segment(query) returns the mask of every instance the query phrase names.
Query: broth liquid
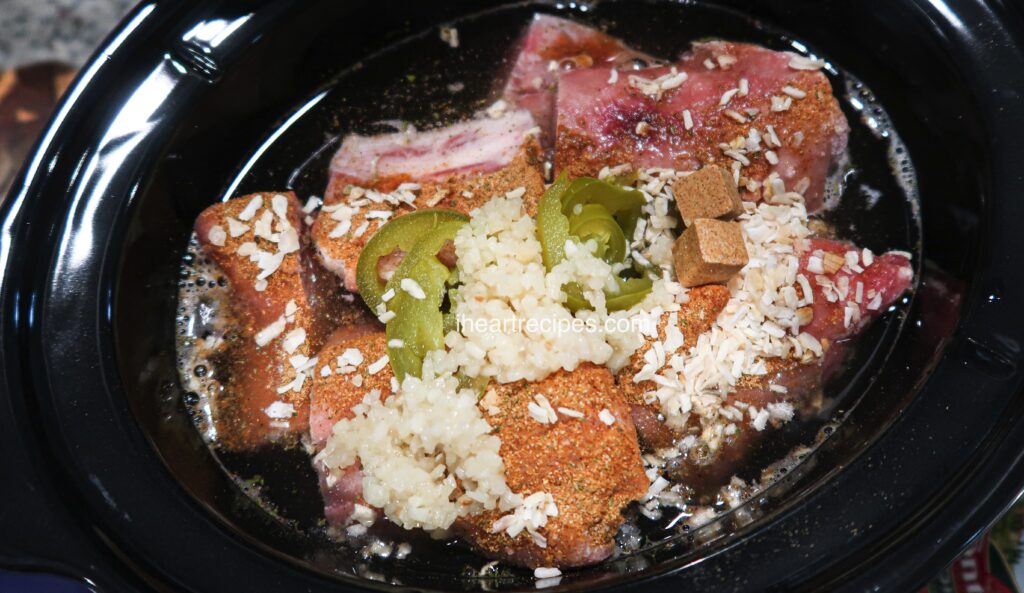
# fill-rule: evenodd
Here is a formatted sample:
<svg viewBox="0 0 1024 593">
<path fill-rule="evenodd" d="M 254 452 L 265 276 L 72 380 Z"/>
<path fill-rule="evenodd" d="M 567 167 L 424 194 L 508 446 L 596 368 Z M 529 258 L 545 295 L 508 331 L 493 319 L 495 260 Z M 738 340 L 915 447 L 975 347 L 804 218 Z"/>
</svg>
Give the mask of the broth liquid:
<svg viewBox="0 0 1024 593">
<path fill-rule="evenodd" d="M 497 99 L 495 80 L 503 79 L 517 40 L 536 10 L 551 11 L 551 7 L 515 5 L 478 14 L 450 24 L 458 28 L 461 44 L 456 51 L 440 41 L 436 30 L 413 36 L 346 71 L 331 87 L 301 107 L 302 117 L 289 118 L 285 128 L 275 130 L 229 185 L 224 199 L 255 191 L 293 190 L 301 201 L 324 192 L 330 158 L 345 133 L 389 133 L 396 118 L 426 129 L 462 119 Z M 182 265 L 179 299 L 178 366 L 182 387 L 196 427 L 226 470 L 245 492 L 280 521 L 317 539 L 324 539 L 322 503 L 307 451 L 300 446 L 239 453 L 219 449 L 216 428 L 216 396 L 222 389 L 211 352 L 230 326 L 224 319 L 226 288 L 217 270 L 202 257 L 194 237 Z M 849 74 L 830 67 L 826 70 L 851 127 L 848 158 L 827 187 L 831 208 L 821 216 L 840 236 L 880 253 L 891 248 L 909 251 L 920 265 L 920 230 L 916 176 L 905 148 L 886 113 L 869 88 Z M 846 366 L 825 385 L 822 412 L 815 417 L 795 419 L 776 431 L 750 456 L 738 474 L 748 486 L 724 490 L 710 507 L 726 512 L 737 499 L 763 498 L 774 482 L 800 468 L 817 445 L 832 434 L 865 386 L 853 383 L 851 370 L 882 365 L 904 314 L 898 310 L 883 316 L 864 332 L 848 356 Z M 605 2 L 562 9 L 563 16 L 597 26 L 640 50 L 670 59 L 683 53 L 692 41 L 710 36 L 759 43 L 773 49 L 801 49 L 804 45 L 734 13 L 700 4 Z M 436 572 L 439 565 L 465 566 L 466 578 L 517 579 L 500 568 L 477 574 L 486 561 L 453 541 L 440 542 L 379 524 L 368 537 L 349 544 L 365 560 L 363 576 L 380 579 L 393 561 Z M 691 503 L 665 509 L 655 517 L 632 512 L 617 538 L 619 558 L 666 540 L 684 537 L 697 544 L 704 539 L 685 526 L 685 519 L 709 505 Z M 731 526 L 747 524 L 758 516 L 757 504 L 745 504 L 731 513 Z M 323 552 L 313 563 L 330 565 L 330 552 Z M 622 570 L 634 570 L 638 561 L 629 560 Z M 664 25 L 650 28 L 652 14 Z M 352 299 L 353 312 L 364 305 Z M 909 296 L 893 307 L 906 307 Z M 346 554 L 345 546 L 327 542 Z M 402 544 L 412 543 L 412 553 Z"/>
</svg>

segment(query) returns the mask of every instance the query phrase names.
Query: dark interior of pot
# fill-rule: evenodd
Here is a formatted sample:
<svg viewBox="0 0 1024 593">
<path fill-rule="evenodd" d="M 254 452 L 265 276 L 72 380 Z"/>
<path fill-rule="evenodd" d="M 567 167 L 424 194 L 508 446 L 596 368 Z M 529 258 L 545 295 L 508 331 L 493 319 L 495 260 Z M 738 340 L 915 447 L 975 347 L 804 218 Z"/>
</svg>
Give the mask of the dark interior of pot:
<svg viewBox="0 0 1024 593">
<path fill-rule="evenodd" d="M 210 59 L 197 41 L 178 44 L 174 62 L 207 81 L 178 115 L 165 152 L 133 197 L 121 263 L 112 282 L 115 341 L 123 385 L 138 420 L 170 472 L 206 512 L 265 552 L 334 576 L 445 590 L 534 588 L 532 573 L 510 570 L 482 578 L 477 573 L 486 560 L 458 545 L 432 544 L 400 561 L 340 546 L 317 530 L 323 508 L 308 458 L 299 450 L 273 450 L 245 456 L 211 452 L 196 429 L 176 369 L 175 350 L 181 265 L 196 214 L 213 202 L 255 191 L 294 189 L 301 199 L 323 193 L 329 157 L 342 133 L 378 131 L 375 122 L 397 118 L 425 126 L 458 118 L 495 100 L 493 83 L 529 17 L 539 9 L 596 25 L 653 55 L 678 56 L 693 40 L 715 37 L 759 43 L 776 49 L 805 48 L 829 61 L 831 81 L 850 122 L 853 169 L 844 179 L 842 203 L 828 218 L 847 237 L 874 248 L 911 250 L 918 267 L 918 286 L 866 332 L 848 365 L 824 389 L 828 404 L 822 416 L 791 430 L 777 446 L 760 452 L 755 473 L 799 444 L 813 448 L 755 499 L 697 531 L 648 525 L 640 549 L 564 577 L 563 586 L 618 581 L 625 575 L 657 574 L 727 550 L 731 543 L 764 526 L 822 485 L 874 442 L 909 405 L 956 324 L 979 248 L 987 147 L 978 110 L 925 14 L 907 3 L 890 3 L 880 12 L 843 2 L 795 6 L 786 1 L 760 3 L 753 12 L 724 3 L 606 2 L 590 4 L 519 4 L 484 10 L 484 3 L 447 3 L 443 8 L 396 1 L 343 7 L 334 2 L 307 3 L 278 15 L 226 65 Z M 437 24 L 456 23 L 463 41 L 457 53 L 437 40 Z M 239 34 L 245 33 L 246 9 L 238 3 Z M 883 199 L 870 201 L 871 190 L 882 191 Z"/>
</svg>

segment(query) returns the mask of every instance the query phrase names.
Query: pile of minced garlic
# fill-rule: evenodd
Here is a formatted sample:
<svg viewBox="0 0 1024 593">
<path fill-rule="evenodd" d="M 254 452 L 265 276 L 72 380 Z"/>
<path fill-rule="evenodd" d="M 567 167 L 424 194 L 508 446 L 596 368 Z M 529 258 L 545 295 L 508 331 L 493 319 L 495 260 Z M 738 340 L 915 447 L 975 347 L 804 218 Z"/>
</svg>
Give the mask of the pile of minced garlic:
<svg viewBox="0 0 1024 593">
<path fill-rule="evenodd" d="M 437 374 L 429 361 L 424 366 L 421 378 L 407 377 L 398 393 L 381 401 L 379 391 L 371 391 L 354 409 L 355 417 L 336 424 L 325 448 L 317 457 L 332 469 L 350 467 L 358 460 L 363 470 L 363 497 L 370 506 L 381 509 L 388 518 L 407 529 L 420 528 L 432 531 L 446 529 L 459 517 L 493 508 L 500 503 L 503 508 L 511 508 L 515 503 L 505 482 L 502 460 L 499 454 L 500 441 L 477 407 L 477 394 L 470 389 L 458 389 L 458 381 L 450 374 Z"/>
<path fill-rule="evenodd" d="M 475 212 L 471 221 L 454 239 L 462 282 L 453 303 L 461 329 L 446 336 L 447 360 L 467 375 L 493 377 L 499 384 L 520 380 L 539 381 L 558 369 L 574 370 L 580 363 L 588 361 L 618 369 L 643 342 L 640 335 L 612 321 L 629 318 L 630 312 L 607 313 L 604 303 L 606 286 L 614 289 L 612 266 L 591 254 L 591 245 L 568 243 L 565 260 L 546 273 L 534 219 L 524 214 L 521 199 L 494 199 Z M 561 286 L 576 281 L 596 310 L 572 313 L 564 307 L 565 296 Z M 663 283 L 659 281 L 656 289 L 636 309 L 649 309 L 672 300 Z"/>
<path fill-rule="evenodd" d="M 454 237 L 461 284 L 452 301 L 461 325 L 445 337 L 446 350 L 428 353 L 420 378 L 407 377 L 395 394 L 381 401 L 377 392 L 370 393 L 355 410 L 355 418 L 339 421 L 319 458 L 330 468 L 344 469 L 359 460 L 364 472 L 364 499 L 401 526 L 443 533 L 459 518 L 496 508 L 507 514 L 493 526 L 494 532 L 527 530 L 541 547 L 545 541 L 539 531 L 558 510 L 543 492 L 512 493 L 505 482 L 499 440 L 479 409 L 476 392 L 458 388 L 457 372 L 470 377 L 488 377 L 500 383 L 522 380 L 536 381 L 559 369 L 574 370 L 582 361 L 603 364 L 616 372 L 645 341 L 657 342 L 634 381 L 652 380 L 657 387 L 645 396 L 650 403 L 657 403 L 669 424 L 682 427 L 696 414 L 704 431 L 700 438 L 720 438 L 745 421 L 760 431 L 769 419 L 783 423 L 792 416 L 792 407 L 783 403 L 770 410 L 740 410 L 723 404 L 741 375 L 764 375 L 767 357 L 820 357 L 822 344 L 800 330 L 795 310 L 809 303 L 811 290 L 798 272 L 798 258 L 810 233 L 802 195 L 786 191 L 777 178 L 766 181 L 766 201 L 748 205 L 739 220 L 751 261 L 730 283 L 731 299 L 710 332 L 700 337 L 696 346 L 683 351 L 681 340 L 659 337 L 656 322 L 679 311 L 688 299 L 687 290 L 676 282 L 670 253 L 678 222 L 670 215 L 671 181 L 682 173 L 658 169 L 640 171 L 635 186 L 645 194 L 644 214 L 631 243 L 631 258 L 662 272 L 650 295 L 631 310 L 608 314 L 604 304 L 604 290 L 617 270 L 591 253 L 591 244 L 567 244 L 567 258 L 548 273 L 543 264 L 535 220 L 524 213 L 521 189 L 493 199 L 471 214 L 472 218 Z M 565 308 L 561 286 L 577 281 L 595 309 L 574 314 Z M 650 465 L 651 491 L 645 502 L 649 506 L 672 494 L 654 461 Z M 585 331 L 558 331 L 574 320 L 587 323 Z M 801 286 L 804 299 L 797 298 L 796 286 Z"/>
<path fill-rule="evenodd" d="M 542 493 L 512 493 L 506 485 L 498 440 L 477 405 L 478 395 L 470 389 L 458 389 L 457 371 L 471 377 L 487 376 L 499 381 L 540 380 L 559 368 L 571 370 L 586 361 L 621 367 L 643 340 L 636 332 L 605 331 L 604 288 L 612 273 L 608 264 L 592 255 L 584 244 L 570 249 L 567 259 L 548 273 L 544 267 L 534 219 L 525 214 L 520 189 L 504 197 L 496 197 L 472 213 L 471 221 L 458 232 L 454 240 L 462 283 L 452 303 L 464 325 L 446 335 L 447 350 L 428 353 L 420 378 L 406 377 L 396 394 L 381 401 L 373 391 L 355 409 L 355 418 L 339 421 L 319 458 L 330 468 L 346 468 L 359 460 L 364 474 L 363 495 L 369 505 L 382 509 L 391 520 L 407 528 L 419 527 L 430 531 L 447 530 L 457 518 L 496 508 L 509 513 L 495 524 L 495 531 L 528 531 L 533 534 L 558 512 L 553 503 L 537 506 L 536 501 L 550 499 Z M 577 314 L 578 319 L 594 319 L 595 331 L 531 331 L 530 319 L 539 325 L 572 321 L 573 315 L 563 305 L 565 296 L 560 287 L 569 282 L 579 282 L 598 309 Z M 523 333 L 476 331 L 474 320 L 506 320 Z M 660 280 L 651 295 L 636 309 L 656 307 L 655 300 L 672 301 Z M 629 311 L 613 314 L 624 319 Z"/>
</svg>

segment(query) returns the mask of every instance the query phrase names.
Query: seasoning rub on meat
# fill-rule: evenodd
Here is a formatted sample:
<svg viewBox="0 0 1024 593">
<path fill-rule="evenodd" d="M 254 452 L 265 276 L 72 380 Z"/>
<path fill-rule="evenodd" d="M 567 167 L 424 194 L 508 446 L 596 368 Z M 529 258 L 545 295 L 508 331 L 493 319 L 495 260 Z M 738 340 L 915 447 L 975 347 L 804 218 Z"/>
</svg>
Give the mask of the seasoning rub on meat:
<svg viewBox="0 0 1024 593">
<path fill-rule="evenodd" d="M 845 153 L 849 127 L 819 63 L 789 52 L 778 52 L 748 44 L 715 41 L 699 43 L 674 65 L 621 73 L 615 82 L 609 82 L 609 68 L 580 69 L 561 75 L 558 86 L 555 167 L 575 175 L 594 175 L 603 167 L 629 163 L 638 167 L 660 167 L 688 171 L 705 164 L 717 164 L 732 171 L 745 199 L 755 199 L 763 195 L 764 182 L 772 172 L 788 187 L 803 194 L 812 213 L 822 207 L 827 177 Z"/>
<path fill-rule="evenodd" d="M 725 495 L 754 449 L 788 424 L 820 413 L 825 382 L 842 365 L 855 337 L 912 289 L 915 275 L 910 253 L 848 242 L 819 220 L 829 178 L 844 161 L 849 128 L 820 61 L 745 43 L 702 40 L 678 59 L 658 60 L 593 27 L 539 14 L 530 22 L 493 97 L 471 118 L 420 131 L 411 125 L 392 134 L 344 136 L 330 164 L 324 199 L 302 206 L 292 192 L 251 194 L 208 207 L 195 221 L 195 234 L 204 253 L 227 279 L 226 340 L 216 346 L 217 394 L 212 398 L 219 446 L 245 452 L 276 444 L 304 445 L 318 478 L 328 533 L 352 546 L 378 546 L 387 533 L 418 530 L 440 540 L 455 537 L 490 560 L 532 569 L 538 579 L 603 561 L 615 553 L 615 534 L 639 514 L 654 518 L 663 508 L 683 508 L 691 528 L 713 518 L 715 510 L 693 508 Z M 460 49 L 458 30 L 446 25 L 441 37 L 452 51 Z"/>
</svg>

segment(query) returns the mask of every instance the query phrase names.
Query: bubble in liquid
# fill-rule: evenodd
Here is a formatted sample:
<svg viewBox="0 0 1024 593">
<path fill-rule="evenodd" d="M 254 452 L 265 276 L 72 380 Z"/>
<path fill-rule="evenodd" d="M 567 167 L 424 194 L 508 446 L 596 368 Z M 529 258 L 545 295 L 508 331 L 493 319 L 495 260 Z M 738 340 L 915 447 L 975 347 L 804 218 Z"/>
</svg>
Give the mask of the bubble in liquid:
<svg viewBox="0 0 1024 593">
<path fill-rule="evenodd" d="M 915 217 L 918 213 L 918 185 L 916 172 L 904 143 L 895 130 L 890 116 L 871 91 L 860 81 L 848 73 L 844 73 L 846 101 L 856 95 L 860 106 L 854 105 L 863 123 L 877 138 L 887 140 L 888 144 L 888 157 L 891 170 L 904 194 L 904 198 L 909 201 Z"/>
</svg>

